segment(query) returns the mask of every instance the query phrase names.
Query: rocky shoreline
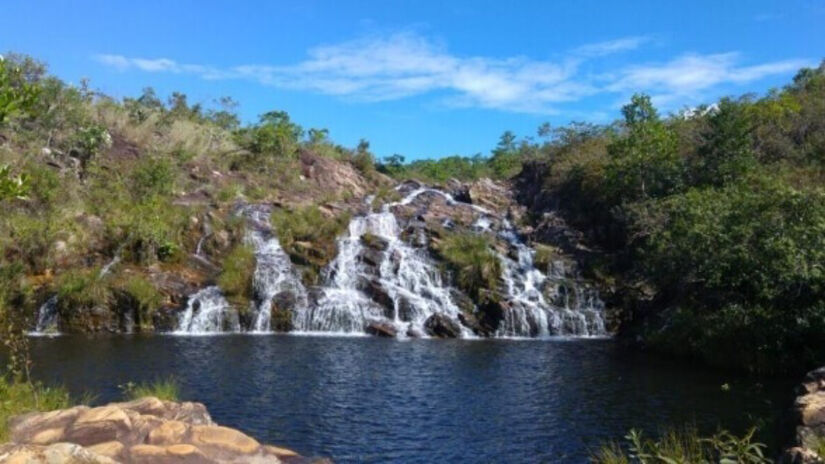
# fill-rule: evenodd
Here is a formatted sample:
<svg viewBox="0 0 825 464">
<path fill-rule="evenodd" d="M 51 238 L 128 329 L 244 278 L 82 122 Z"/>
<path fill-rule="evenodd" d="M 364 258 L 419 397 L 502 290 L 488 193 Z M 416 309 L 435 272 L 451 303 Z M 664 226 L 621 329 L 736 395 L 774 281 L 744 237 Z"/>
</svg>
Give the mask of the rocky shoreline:
<svg viewBox="0 0 825 464">
<path fill-rule="evenodd" d="M 100 407 L 76 406 L 68 409 L 27 414 L 13 418 L 10 425 L 10 442 L 0 446 L 0 462 L 11 464 L 50 464 L 75 463 L 94 464 L 183 463 L 316 464 L 331 463 L 329 459 L 304 457 L 289 449 L 263 444 L 240 431 L 216 424 L 202 403 L 163 401 L 154 397 L 145 397 L 130 402 L 112 403 Z"/>
</svg>

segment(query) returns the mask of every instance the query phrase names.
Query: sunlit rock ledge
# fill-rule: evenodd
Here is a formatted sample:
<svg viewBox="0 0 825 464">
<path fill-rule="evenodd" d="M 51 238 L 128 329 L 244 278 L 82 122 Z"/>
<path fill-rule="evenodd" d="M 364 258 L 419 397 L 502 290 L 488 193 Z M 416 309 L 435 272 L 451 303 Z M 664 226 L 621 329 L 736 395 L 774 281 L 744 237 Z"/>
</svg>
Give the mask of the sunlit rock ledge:
<svg viewBox="0 0 825 464">
<path fill-rule="evenodd" d="M 236 463 L 277 464 L 330 463 L 328 459 L 310 458 L 304 457 L 289 449 L 262 444 L 238 430 L 218 425 L 211 418 L 205 406 L 200 403 L 162 401 L 153 397 L 145 397 L 131 402 L 115 403 L 93 408 L 82 406 L 48 412 L 26 414 L 12 419 L 10 426 L 10 442 L 0 446 L 0 462 L 11 464 L 22 463 L 44 463 L 53 464 L 82 462 L 87 464 L 136 463 Z"/>
</svg>

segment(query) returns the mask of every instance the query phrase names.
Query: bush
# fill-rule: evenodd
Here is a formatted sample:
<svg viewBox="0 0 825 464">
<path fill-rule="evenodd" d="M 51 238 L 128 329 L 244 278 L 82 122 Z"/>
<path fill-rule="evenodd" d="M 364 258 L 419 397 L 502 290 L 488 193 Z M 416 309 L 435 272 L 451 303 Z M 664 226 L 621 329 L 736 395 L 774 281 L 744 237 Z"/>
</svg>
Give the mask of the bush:
<svg viewBox="0 0 825 464">
<path fill-rule="evenodd" d="M 500 259 L 492 250 L 492 245 L 489 238 L 483 235 L 467 234 L 453 234 L 444 239 L 438 246 L 438 251 L 455 274 L 457 285 L 478 303 L 482 298 L 483 290 L 495 290 L 498 286 L 502 271 Z"/>
<path fill-rule="evenodd" d="M 131 174 L 132 186 L 132 192 L 138 199 L 154 195 L 167 195 L 171 193 L 174 186 L 175 176 L 174 167 L 168 159 L 157 157 L 144 159 L 137 164 Z"/>
<path fill-rule="evenodd" d="M 254 251 L 250 246 L 241 244 L 234 247 L 230 253 L 224 258 L 222 269 L 217 281 L 218 285 L 224 293 L 227 299 L 231 302 L 242 312 L 246 311 L 253 296 L 253 279 L 256 262 Z"/>
</svg>

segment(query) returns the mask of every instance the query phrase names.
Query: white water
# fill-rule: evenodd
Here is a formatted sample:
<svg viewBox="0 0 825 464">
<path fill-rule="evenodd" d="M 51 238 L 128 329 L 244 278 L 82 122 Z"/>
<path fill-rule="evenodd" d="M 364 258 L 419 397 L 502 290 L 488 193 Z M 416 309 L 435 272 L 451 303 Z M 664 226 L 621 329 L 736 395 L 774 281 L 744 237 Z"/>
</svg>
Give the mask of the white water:
<svg viewBox="0 0 825 464">
<path fill-rule="evenodd" d="M 271 312 L 273 301 L 284 292 L 288 292 L 294 333 L 364 335 L 371 325 L 388 328 L 399 336 L 427 336 L 426 321 L 436 313 L 460 327 L 461 336 L 472 336 L 471 330 L 459 323 L 460 310 L 451 296 L 451 287 L 443 281 L 440 269 L 430 260 L 425 248 L 417 248 L 401 239 L 401 229 L 391 208 L 409 205 L 422 194 L 440 194 L 451 206 L 458 203 L 451 195 L 431 188 L 421 187 L 413 190 L 398 202 L 385 205 L 380 212 L 352 218 L 347 233 L 337 240 L 338 254 L 323 272 L 324 285 L 318 288 L 312 303 L 297 273 L 269 227 L 269 210 L 260 206 L 246 206 L 239 211 L 248 221 L 247 242 L 255 249 L 254 301 L 250 303 L 250 332 L 271 332 Z M 502 264 L 502 291 L 506 298 L 504 317 L 495 335 L 501 337 L 591 336 L 604 334 L 603 305 L 597 293 L 570 276 L 562 261 L 555 262 L 544 272 L 536 268 L 533 261 L 534 251 L 524 244 L 510 224 L 504 219 L 494 228 L 495 215 L 480 207 L 470 205 L 479 215 L 473 227 L 477 233 L 498 233 L 511 247 L 511 256 L 499 253 L 498 257 Z M 237 310 L 232 308 L 217 287 L 208 287 L 192 295 L 179 323 L 177 333 L 196 334 L 242 331 Z M 362 241 L 367 234 L 382 243 L 379 247 L 366 247 Z"/>
<path fill-rule="evenodd" d="M 348 234 L 338 240 L 338 255 L 326 271 L 326 284 L 316 306 L 307 308 L 296 317 L 296 329 L 309 332 L 363 333 L 370 323 L 390 324 L 402 336 L 410 335 L 425 336 L 424 324 L 433 314 L 441 314 L 457 323 L 459 310 L 450 297 L 450 288 L 442 281 L 440 273 L 421 250 L 416 250 L 399 238 L 400 232 L 395 216 L 389 210 L 390 206 L 410 204 L 411 198 L 423 192 L 417 190 L 398 203 L 385 206 L 382 212 L 354 218 L 349 225 Z M 364 246 L 361 239 L 367 233 L 386 242 L 387 248 L 381 255 L 376 275 L 369 274 L 363 260 Z M 391 304 L 387 308 L 371 300 L 364 290 L 370 280 L 374 286 L 373 293 L 383 295 Z M 470 335 L 469 330 L 461 328 L 465 335 Z"/>
<path fill-rule="evenodd" d="M 42 336 L 43 335 L 58 335 L 58 321 L 57 306 L 58 300 L 57 295 L 54 295 L 41 305 L 38 311 L 36 324 L 33 332 L 30 332 L 30 335 Z"/>
<path fill-rule="evenodd" d="M 186 309 L 180 319 L 178 328 L 175 333 L 179 334 L 198 335 L 225 332 L 240 332 L 240 325 L 237 312 L 233 310 L 217 286 L 210 286 L 199 291 L 189 297 Z"/>
<path fill-rule="evenodd" d="M 269 227 L 269 213 L 261 208 L 249 207 L 242 212 L 252 224 L 246 236 L 246 241 L 255 249 L 256 267 L 253 277 L 253 286 L 256 300 L 250 303 L 254 320 L 251 329 L 255 332 L 271 332 L 271 312 L 273 300 L 280 292 L 290 292 L 294 297 L 295 303 L 298 308 L 306 307 L 308 299 L 306 290 L 289 258 L 272 232 Z"/>
<path fill-rule="evenodd" d="M 524 244 L 510 224 L 505 219 L 503 223 L 504 229 L 500 234 L 515 251 L 516 260 L 499 253 L 499 258 L 502 264 L 504 285 L 510 310 L 504 312 L 504 317 L 496 333 L 500 337 L 541 337 L 562 335 L 591 336 L 606 334 L 602 316 L 603 304 L 594 290 L 587 289 L 568 276 L 562 261 L 554 262 L 550 278 L 535 267 L 533 260 L 534 251 Z M 563 296 L 564 301 L 562 305 L 549 303 L 545 298 L 545 293 L 550 293 L 555 296 Z M 574 293 L 574 302 L 570 302 L 570 286 Z"/>
<path fill-rule="evenodd" d="M 271 332 L 271 311 L 274 298 L 282 292 L 291 292 L 297 309 L 307 306 L 307 293 L 296 271 L 269 226 L 269 210 L 259 205 L 250 205 L 242 208 L 239 212 L 247 221 L 247 230 L 245 241 L 254 248 L 256 265 L 253 277 L 254 301 L 250 302 L 251 325 L 249 331 L 259 333 Z M 242 330 L 237 309 L 231 306 L 216 285 L 201 290 L 190 297 L 187 307 L 180 318 L 176 334 L 203 334 L 227 332 L 238 332 Z M 200 254 L 200 242 L 195 256 Z"/>
</svg>

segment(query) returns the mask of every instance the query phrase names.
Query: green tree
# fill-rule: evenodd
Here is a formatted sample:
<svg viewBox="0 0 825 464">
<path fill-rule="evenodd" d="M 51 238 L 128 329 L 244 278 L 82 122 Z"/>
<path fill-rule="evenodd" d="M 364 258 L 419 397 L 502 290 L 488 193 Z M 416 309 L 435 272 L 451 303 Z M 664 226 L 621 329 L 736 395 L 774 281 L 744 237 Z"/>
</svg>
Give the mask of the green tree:
<svg viewBox="0 0 825 464">
<path fill-rule="evenodd" d="M 0 57 L 0 128 L 6 125 L 11 118 L 27 113 L 31 110 L 37 99 L 40 93 L 39 86 L 27 80 L 22 69 L 9 61 Z"/>
<path fill-rule="evenodd" d="M 708 130 L 704 137 L 704 144 L 700 146 L 696 181 L 703 184 L 720 185 L 730 182 L 748 172 L 754 167 L 755 161 L 752 136 L 752 121 L 749 116 L 748 110 L 749 104 L 748 100 L 736 101 L 729 98 L 722 98 L 718 104 L 717 108 L 711 111 L 709 118 Z"/>
<path fill-rule="evenodd" d="M 610 160 L 606 167 L 606 177 L 608 196 L 618 201 L 631 201 L 667 195 L 678 191 L 682 184 L 683 163 L 677 152 L 677 139 L 674 133 L 660 118 L 648 96 L 638 94 L 633 96 L 630 103 L 622 108 L 626 130 L 626 134 L 616 139 L 608 148 Z"/>
</svg>

